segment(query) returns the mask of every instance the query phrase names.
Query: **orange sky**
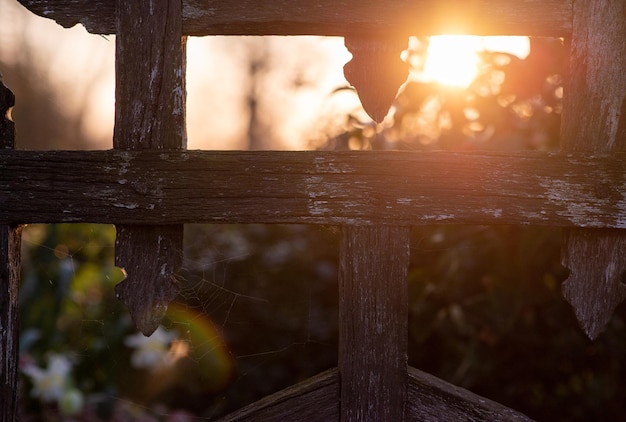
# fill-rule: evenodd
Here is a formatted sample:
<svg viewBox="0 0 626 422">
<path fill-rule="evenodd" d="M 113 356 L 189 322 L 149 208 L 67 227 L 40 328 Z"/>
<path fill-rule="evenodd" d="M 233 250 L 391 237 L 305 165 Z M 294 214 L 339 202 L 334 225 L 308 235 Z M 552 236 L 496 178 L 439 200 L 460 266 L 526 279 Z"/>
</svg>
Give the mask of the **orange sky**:
<svg viewBox="0 0 626 422">
<path fill-rule="evenodd" d="M 328 120 L 319 120 L 323 113 L 340 116 L 360 107 L 354 94 L 331 95 L 334 89 L 346 85 L 342 67 L 350 58 L 341 38 L 301 37 L 268 37 L 263 40 L 256 37 L 207 37 L 188 39 L 187 103 L 188 149 L 238 149 L 246 147 L 246 134 L 248 118 L 245 106 L 249 88 L 246 65 L 250 52 L 263 48 L 267 53 L 272 71 L 263 77 L 258 88 L 264 93 L 262 104 L 271 122 L 271 136 L 276 142 L 274 149 L 300 149 L 309 147 L 303 142 L 322 135 Z M 115 38 L 89 34 L 79 25 L 67 30 L 50 20 L 32 15 L 15 0 L 0 0 L 0 58 L 9 61 L 18 53 L 17 48 L 27 48 L 52 83 L 65 91 L 70 111 L 85 113 L 85 131 L 100 141 L 94 148 L 111 149 L 114 105 L 114 64 Z M 445 70 L 469 67 L 457 64 L 459 59 L 473 54 L 462 46 L 446 57 L 439 58 L 444 67 L 435 68 L 430 77 L 443 76 Z M 487 40 L 465 41 L 476 48 L 490 47 Z M 293 88 L 294 71 L 305 84 L 294 92 Z"/>
<path fill-rule="evenodd" d="M 114 102 L 114 65 L 115 37 L 88 34 L 80 25 L 66 30 L 51 20 L 32 15 L 15 0 L 0 0 L 0 58 L 10 61 L 22 44 L 29 50 L 51 82 L 68 93 L 68 108 L 72 111 L 86 113 L 86 132 L 100 140 L 97 149 L 111 148 Z M 272 135 L 276 140 L 278 149 L 303 148 L 302 141 L 316 124 L 317 112 L 326 106 L 328 93 L 345 83 L 341 66 L 351 57 L 345 49 L 341 38 L 297 37 L 270 37 L 265 42 L 272 56 L 274 71 L 267 76 L 265 85 L 273 85 L 267 100 L 267 109 L 273 119 Z M 189 38 L 188 46 L 187 103 L 188 149 L 237 149 L 245 147 L 247 117 L 244 108 L 247 84 L 244 65 L 247 43 L 260 41 L 237 39 L 233 37 Z M 288 72 L 301 67 L 306 69 L 303 76 L 309 85 L 294 93 Z"/>
</svg>

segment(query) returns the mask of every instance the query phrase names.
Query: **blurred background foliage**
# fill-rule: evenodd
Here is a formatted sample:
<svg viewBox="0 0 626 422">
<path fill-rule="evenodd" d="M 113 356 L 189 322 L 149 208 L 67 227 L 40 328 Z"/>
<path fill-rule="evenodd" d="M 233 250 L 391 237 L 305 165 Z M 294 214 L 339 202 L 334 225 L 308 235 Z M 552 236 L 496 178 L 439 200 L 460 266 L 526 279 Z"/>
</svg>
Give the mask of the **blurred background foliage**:
<svg viewBox="0 0 626 422">
<path fill-rule="evenodd" d="M 50 352 L 66 354 L 73 363 L 73 384 L 85 394 L 85 404 L 74 420 L 183 420 L 212 419 L 336 365 L 337 359 L 337 284 L 338 228 L 291 225 L 186 225 L 184 266 L 178 278 L 184 288 L 162 325 L 182 339 L 171 363 L 154 370 L 134 367 L 125 339 L 135 332 L 125 310 L 116 299 L 112 288 L 123 276 L 113 265 L 114 227 L 88 224 L 32 225 L 24 232 L 21 294 L 21 363 L 42 362 Z M 560 229 L 546 227 L 441 225 L 413 227 L 409 276 L 409 364 L 518 410 L 540 421 L 617 421 L 626 418 L 624 306 L 619 307 L 606 332 L 593 343 L 584 336 L 559 289 L 568 272 L 560 264 Z M 402 88 L 388 118 L 378 127 L 363 117 L 362 109 L 333 120 L 320 115 L 320 126 L 325 128 L 324 139 L 311 135 L 311 142 L 321 149 L 383 149 L 477 151 L 482 150 L 550 150 L 558 147 L 564 55 L 561 39 L 531 39 L 531 54 L 525 59 L 498 52 L 484 53 L 478 77 L 467 89 L 452 88 L 412 79 Z M 63 420 L 55 406 L 39 402 L 29 394 L 31 381 L 23 376 L 22 395 L 23 420 Z M 57 97 L 34 85 L 36 93 L 18 96 L 20 104 L 35 104 L 53 114 Z M 55 139 L 80 139 L 74 116 L 52 115 L 49 119 L 67 132 Z M 405 60 L 418 72 L 428 40 L 419 38 Z M 341 87 L 329 96 L 342 95 L 349 89 Z M 25 78 L 30 72 L 17 69 Z"/>
</svg>

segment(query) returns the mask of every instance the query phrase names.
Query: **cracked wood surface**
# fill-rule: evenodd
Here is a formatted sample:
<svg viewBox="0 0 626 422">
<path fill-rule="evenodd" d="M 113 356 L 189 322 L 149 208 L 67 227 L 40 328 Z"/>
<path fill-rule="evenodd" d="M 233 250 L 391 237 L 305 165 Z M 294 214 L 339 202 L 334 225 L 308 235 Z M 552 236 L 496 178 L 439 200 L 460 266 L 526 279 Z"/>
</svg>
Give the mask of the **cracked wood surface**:
<svg viewBox="0 0 626 422">
<path fill-rule="evenodd" d="M 354 152 L 182 151 L 113 151 L 0 151 L 0 224 L 71 222 L 91 222 L 121 224 L 246 223 L 383 224 L 413 225 L 428 224 L 526 224 L 568 227 L 626 228 L 626 155 L 605 156 L 529 153 L 524 154 L 363 151 Z"/>
</svg>

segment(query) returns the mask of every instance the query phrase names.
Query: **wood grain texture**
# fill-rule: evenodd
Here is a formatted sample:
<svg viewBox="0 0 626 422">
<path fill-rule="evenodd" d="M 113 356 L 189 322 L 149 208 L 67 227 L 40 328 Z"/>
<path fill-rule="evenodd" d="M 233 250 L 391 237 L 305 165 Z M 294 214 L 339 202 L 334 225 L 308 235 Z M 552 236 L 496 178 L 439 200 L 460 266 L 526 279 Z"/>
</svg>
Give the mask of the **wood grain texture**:
<svg viewBox="0 0 626 422">
<path fill-rule="evenodd" d="M 562 150 L 597 154 L 605 154 L 626 151 L 626 2 L 619 0 L 598 0 L 588 1 L 574 0 L 574 13 L 569 72 L 565 88 L 562 127 Z M 564 295 L 574 308 L 577 317 L 588 336 L 594 339 L 604 330 L 616 306 L 626 298 L 626 287 L 623 283 L 626 270 L 626 233 L 608 233 L 604 231 L 576 230 L 566 234 L 563 249 L 563 265 L 571 270 L 570 276 L 563 284 Z M 616 203 L 623 204 L 626 196 L 613 198 Z"/>
<path fill-rule="evenodd" d="M 611 318 L 616 307 L 626 299 L 626 286 L 624 282 L 626 275 L 626 237 L 622 231 L 610 230 L 570 229 L 565 233 L 562 260 L 563 265 L 571 271 L 570 275 L 562 286 L 564 296 L 573 306 L 580 325 L 591 339 L 597 338 Z"/>
<path fill-rule="evenodd" d="M 185 104 L 186 99 L 185 82 L 185 40 L 182 36 L 182 5 L 180 0 L 140 0 L 132 1 L 118 0 L 116 8 L 116 92 L 115 122 L 113 144 L 116 149 L 131 150 L 180 150 L 186 147 Z M 125 270 L 127 277 L 115 287 L 119 299 L 128 306 L 132 319 L 143 334 L 150 335 L 157 329 L 167 309 L 169 302 L 175 298 L 178 288 L 174 275 L 182 264 L 182 250 L 183 226 L 126 225 L 117 220 L 116 228 L 117 232 L 115 258 L 116 265 Z"/>
<path fill-rule="evenodd" d="M 13 422 L 17 411 L 19 336 L 19 313 L 18 290 L 20 279 L 20 260 L 21 226 L 0 225 L 0 285 L 0 422 Z"/>
<path fill-rule="evenodd" d="M 434 422 L 445 420 L 482 421 L 532 421 L 528 417 L 518 412 L 426 373 L 408 366 L 407 404 L 405 414 L 405 421 Z M 236 422 L 249 421 L 282 422 L 294 420 L 312 422 L 324 422 L 339 421 L 340 400 L 339 373 L 337 368 L 333 368 L 291 387 L 266 397 L 219 420 L 219 422 Z"/>
<path fill-rule="evenodd" d="M 574 31 L 571 38 L 569 71 L 565 83 L 565 94 L 563 100 L 562 140 L 561 145 L 563 149 L 569 152 L 601 153 L 626 152 L 626 133 L 618 131 L 626 127 L 626 115 L 622 112 L 626 105 L 626 2 L 619 0 L 575 0 L 574 5 Z"/>
<path fill-rule="evenodd" d="M 349 35 L 378 33 L 404 35 L 429 35 L 455 32 L 483 35 L 569 36 L 571 30 L 572 5 L 570 0 L 392 0 L 388 1 L 362 0 L 335 1 L 331 0 L 242 0 L 235 2 L 212 0 L 183 0 L 183 34 L 188 35 Z M 89 32 L 101 34 L 115 34 L 115 0 L 19 0 L 23 5 L 36 14 L 53 19 L 66 28 L 79 23 L 83 24 Z"/>
<path fill-rule="evenodd" d="M 338 370 L 334 368 L 266 397 L 219 420 L 219 422 L 240 422 L 247 421 L 282 422 L 293 421 L 326 422 L 339 420 L 339 379 Z"/>
<path fill-rule="evenodd" d="M 409 366 L 408 374 L 409 380 L 407 407 L 405 421 L 428 422 L 451 421 L 465 421 L 469 422 L 496 421 L 504 422 L 509 421 L 527 422 L 532 420 L 520 413 L 488 399 L 477 395 L 465 389 L 456 386 Z"/>
<path fill-rule="evenodd" d="M 114 147 L 120 149 L 182 149 L 186 147 L 186 136 L 185 115 L 186 105 L 185 68 L 185 40 L 182 36 L 181 17 L 181 2 L 174 0 L 140 0 L 130 1 L 118 0 L 118 21 L 116 41 L 116 71 Z"/>
<path fill-rule="evenodd" d="M 183 230 L 181 225 L 164 226 L 140 225 L 116 225 L 115 260 L 115 265 L 125 270 L 126 278 L 115 287 L 116 295 L 128 306 L 130 314 L 137 327 L 142 333 L 149 335 L 157 329 L 167 310 L 169 304 L 177 295 L 179 288 L 175 275 L 182 265 Z"/>
<path fill-rule="evenodd" d="M 460 224 L 527 224 L 572 227 L 625 228 L 626 221 L 626 155 L 598 156 L 555 154 L 487 154 L 396 152 L 324 152 L 90 151 L 0 151 L 0 224 L 68 222 L 89 222 L 125 224 L 243 223 L 393 224 L 408 225 L 451 223 Z"/>
<path fill-rule="evenodd" d="M 340 254 L 339 285 L 339 368 L 341 387 L 341 421 L 379 421 L 399 422 L 403 420 L 407 393 L 408 294 L 406 277 L 409 259 L 409 227 L 389 226 L 343 226 Z"/>
<path fill-rule="evenodd" d="M 14 421 L 17 410 L 19 338 L 19 289 L 21 261 L 21 226 L 6 224 L 0 224 L 0 422 L 7 422 Z M 14 94 L 5 86 L 0 77 L 0 150 L 8 150 L 14 148 L 15 134 L 14 122 L 9 117 L 9 113 L 15 102 Z"/>
</svg>

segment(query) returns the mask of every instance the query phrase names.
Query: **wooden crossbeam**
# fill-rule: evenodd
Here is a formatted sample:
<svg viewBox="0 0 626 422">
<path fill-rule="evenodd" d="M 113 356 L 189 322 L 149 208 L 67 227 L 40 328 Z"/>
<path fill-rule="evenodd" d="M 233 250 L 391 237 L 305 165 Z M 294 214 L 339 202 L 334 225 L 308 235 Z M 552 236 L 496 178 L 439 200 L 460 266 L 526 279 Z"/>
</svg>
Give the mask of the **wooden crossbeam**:
<svg viewBox="0 0 626 422">
<path fill-rule="evenodd" d="M 0 151 L 0 224 L 79 222 L 127 224 L 252 223 L 387 224 L 410 225 L 447 223 L 464 224 L 527 224 L 572 227 L 626 228 L 626 160 L 624 154 L 593 156 L 558 154 L 492 154 L 392 152 L 321 152 L 93 151 Z"/>
<path fill-rule="evenodd" d="M 221 1 L 183 0 L 183 34 L 199 36 L 212 35 L 314 35 L 339 36 L 376 33 L 410 35 L 430 35 L 446 33 L 464 33 L 482 35 L 568 36 L 572 26 L 572 2 L 568 0 L 400 0 L 387 1 L 367 0 L 350 0 L 338 2 L 334 0 L 255 0 Z M 115 0 L 18 0 L 34 13 L 54 20 L 66 28 L 81 22 L 89 32 L 100 34 L 112 34 L 116 32 L 115 19 Z"/>
</svg>

